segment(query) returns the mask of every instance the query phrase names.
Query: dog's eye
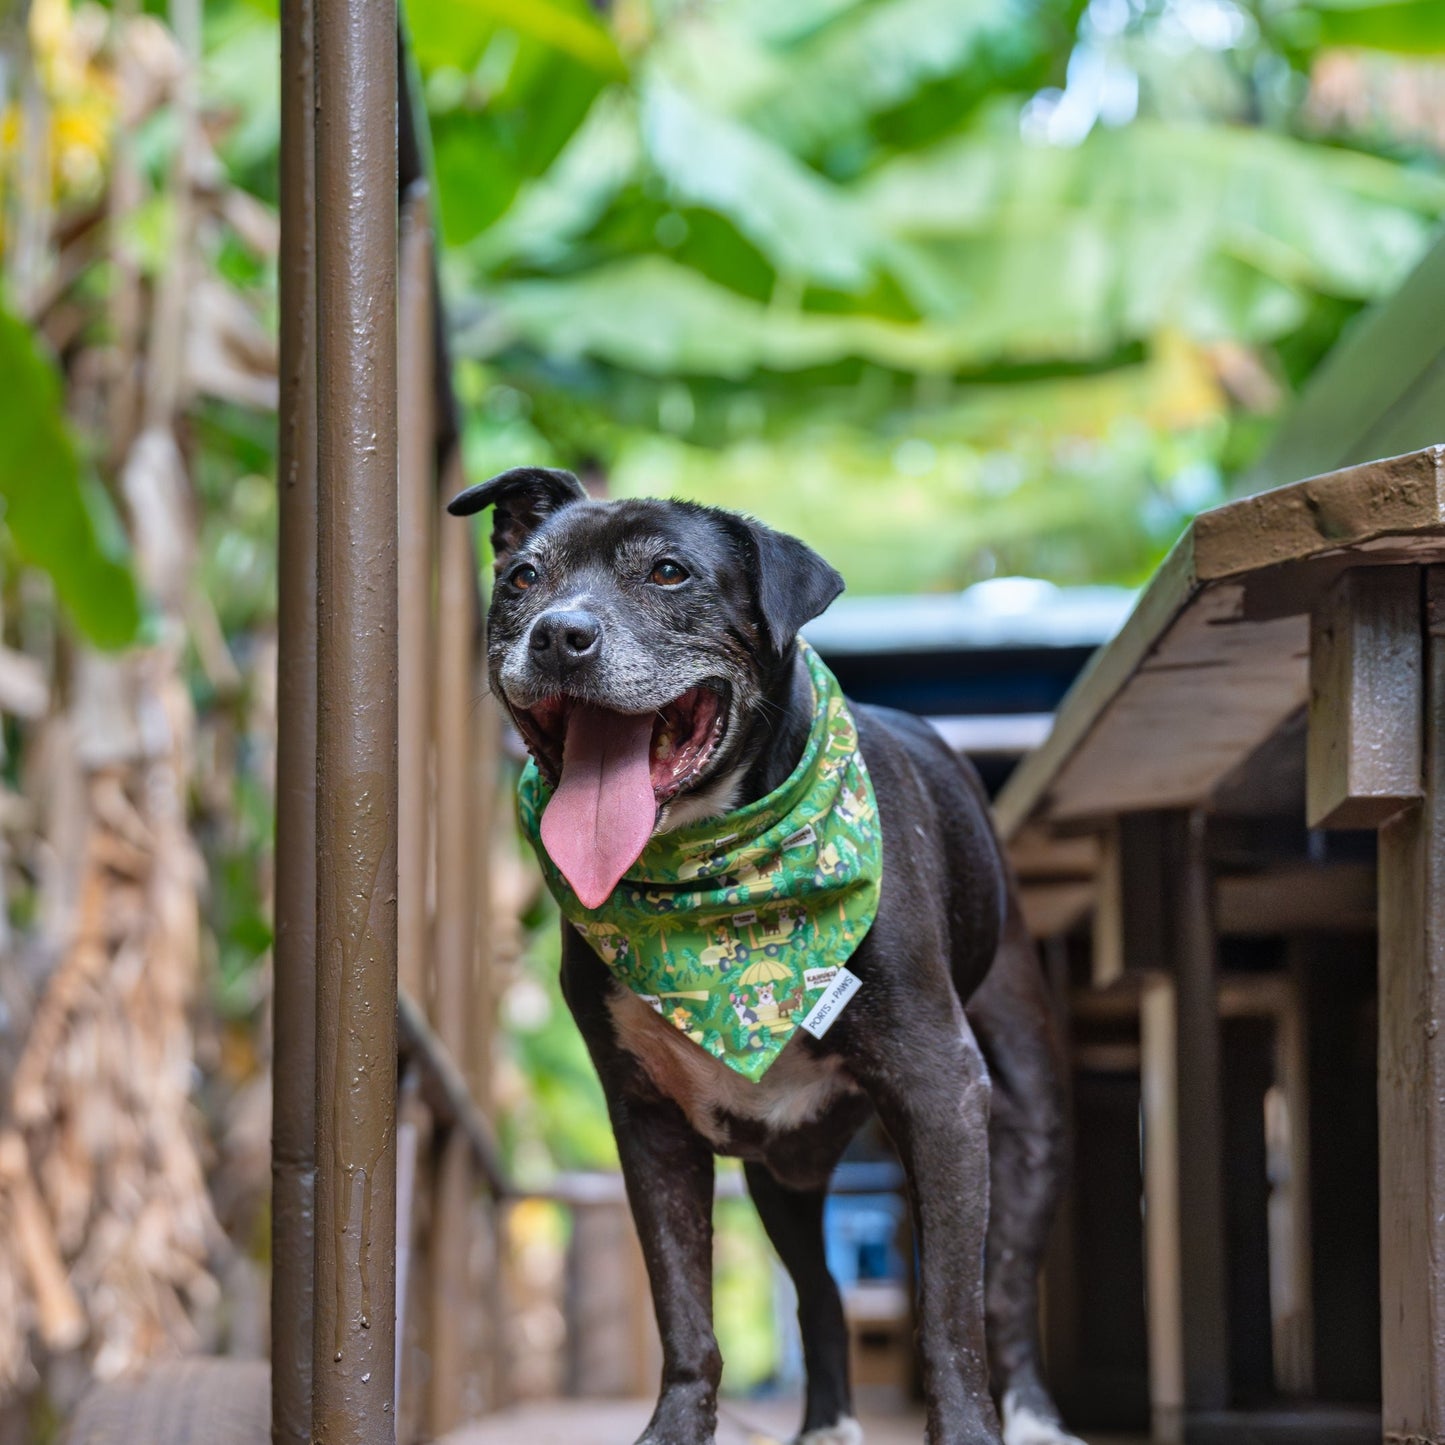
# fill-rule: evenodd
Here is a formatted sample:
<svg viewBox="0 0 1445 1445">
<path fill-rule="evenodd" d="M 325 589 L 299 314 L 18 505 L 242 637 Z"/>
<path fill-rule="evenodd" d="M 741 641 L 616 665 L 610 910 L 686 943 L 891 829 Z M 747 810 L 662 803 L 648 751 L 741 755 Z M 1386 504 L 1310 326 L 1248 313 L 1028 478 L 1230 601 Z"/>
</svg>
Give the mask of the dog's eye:
<svg viewBox="0 0 1445 1445">
<path fill-rule="evenodd" d="M 660 586 L 675 586 L 687 580 L 690 575 L 679 563 L 666 559 L 657 563 L 650 574 L 649 581 Z"/>
<path fill-rule="evenodd" d="M 532 586 L 538 579 L 538 574 L 536 568 L 529 564 L 522 564 L 510 573 L 507 580 L 510 585 L 518 590 L 525 590 Z"/>
</svg>

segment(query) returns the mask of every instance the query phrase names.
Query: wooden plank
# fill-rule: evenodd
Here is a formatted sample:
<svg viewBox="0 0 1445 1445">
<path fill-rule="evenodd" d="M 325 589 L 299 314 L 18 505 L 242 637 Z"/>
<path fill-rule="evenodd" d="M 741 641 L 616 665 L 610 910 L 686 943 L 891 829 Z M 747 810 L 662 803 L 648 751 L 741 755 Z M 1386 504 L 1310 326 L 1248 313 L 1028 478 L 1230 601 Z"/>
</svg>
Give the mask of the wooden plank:
<svg viewBox="0 0 1445 1445">
<path fill-rule="evenodd" d="M 632 1441 L 644 1432 L 653 1409 L 652 1382 L 645 1397 L 629 1401 L 552 1401 L 527 1404 L 472 1424 L 436 1445 L 592 1445 L 596 1442 Z M 802 1406 L 797 1398 L 722 1401 L 715 1445 L 778 1445 L 795 1439 Z M 924 1431 L 922 1414 L 864 1401 L 858 1413 L 868 1445 L 917 1445 Z M 1146 1445 L 1143 1441 L 1090 1435 L 1091 1445 Z"/>
<path fill-rule="evenodd" d="M 1150 1280 L 1151 1384 L 1159 1439 L 1178 1438 L 1173 1410 L 1221 1409 L 1229 1403 L 1229 1368 L 1218 983 L 1212 895 L 1203 812 L 1177 810 L 1120 819 L 1119 985 L 1079 1000 L 1080 1016 L 1126 1015 L 1139 1009 L 1147 1132 L 1152 1116 L 1154 1143 L 1145 1142 L 1146 1192 L 1152 1168 L 1164 1219 L 1169 1219 L 1171 1189 L 1188 1205 L 1177 1226 L 1146 1225 L 1146 1278 Z M 1176 1293 L 1180 1303 L 1180 1342 L 1176 1345 L 1170 1313 Z M 1176 1392 L 1173 1359 L 1177 1349 L 1181 1374 Z M 1168 971 L 1167 989 L 1157 981 L 1160 971 Z M 1168 1020 L 1159 1015 L 1168 999 Z"/>
<path fill-rule="evenodd" d="M 1288 568 L 1357 554 L 1359 561 L 1445 559 L 1445 448 L 1435 448 L 1315 478 L 1203 514 L 1197 519 L 1151 582 L 1121 633 L 1092 660 L 1062 705 L 1048 741 L 1017 768 L 995 805 L 1000 831 L 1009 839 L 1031 822 L 1090 818 L 1143 807 L 1197 804 L 1305 699 L 1307 636 L 1301 621 L 1326 573 L 1290 588 Z M 1247 587 L 1269 575 L 1278 582 L 1265 619 L 1247 605 Z"/>
<path fill-rule="evenodd" d="M 1376 870 L 1369 864 L 1320 864 L 1298 863 L 1251 874 L 1218 878 L 1216 885 L 1217 930 L 1221 936 L 1285 936 L 1314 931 L 1368 933 L 1374 931 L 1376 918 Z"/>
<path fill-rule="evenodd" d="M 1288 1220 L 1286 1256 L 1272 1271 L 1273 1361 L 1277 1388 L 1282 1394 L 1302 1399 L 1312 1397 L 1315 1387 L 1313 1333 L 1314 1329 L 1312 1218 L 1310 1206 L 1309 1063 L 1306 1015 L 1300 994 L 1292 979 L 1287 979 L 1283 1006 L 1276 1015 L 1276 1073 L 1283 1102 L 1283 1125 L 1287 1132 L 1288 1178 L 1275 1181 L 1275 1191 L 1285 1190 L 1283 1208 Z"/>
<path fill-rule="evenodd" d="M 1041 1281 L 1041 1325 L 1046 1373 L 1057 1399 L 1069 1399 L 1077 1388 L 1079 1373 L 1079 1349 L 1082 1325 L 1078 1274 L 1080 1242 L 1076 1177 L 1071 1169 L 1066 1176 L 1047 1247 Z M 1068 943 L 1058 935 L 1046 938 L 1040 950 L 1047 977 L 1056 1037 L 1066 1059 L 1075 1043 L 1070 1006 L 1070 963 Z M 1074 1103 L 1075 1070 L 1066 1068 L 1059 1071 L 1060 1104 L 1066 1139 L 1075 1139 L 1077 1126 Z"/>
<path fill-rule="evenodd" d="M 1126 972 L 1124 928 L 1125 912 L 1125 887 L 1121 832 L 1122 820 L 1116 820 L 1103 834 L 1097 881 L 1096 903 L 1093 917 L 1091 959 L 1092 982 L 1095 989 L 1106 989 L 1122 980 Z"/>
<path fill-rule="evenodd" d="M 1177 1018 L 1174 981 L 1165 974 L 1155 971 L 1145 977 L 1140 998 L 1141 1074 L 1144 1175 L 1144 1212 L 1149 1368 L 1152 1437 L 1160 1445 L 1174 1445 L 1183 1440 L 1184 1382 L 1184 1325 L 1182 1271 L 1182 1228 L 1179 1172 Z"/>
<path fill-rule="evenodd" d="M 1046 939 L 1069 933 L 1088 916 L 1095 903 L 1095 889 L 1092 882 L 1024 883 L 1020 889 L 1019 898 L 1026 926 L 1033 938 Z"/>
<path fill-rule="evenodd" d="M 1267 567 L 1296 562 L 1392 537 L 1406 537 L 1445 528 L 1445 447 L 1431 444 L 1424 449 L 1330 472 L 1248 497 L 1201 514 L 1193 525 L 1196 574 L 1202 582 L 1232 578 Z"/>
<path fill-rule="evenodd" d="M 1259 746 L 1306 700 L 1308 628 L 1305 618 L 1289 618 L 1253 625 L 1241 621 L 1242 588 L 1228 583 L 1203 593 L 1169 630 L 1100 719 L 1068 765 L 1052 783 L 1050 816 L 1059 820 L 1096 818 L 1111 813 L 1194 805 L 1206 799 L 1218 783 Z"/>
<path fill-rule="evenodd" d="M 1043 827 L 1022 829 L 1008 841 L 1009 859 L 1017 875 L 1023 880 L 1058 881 L 1092 880 L 1098 870 L 1102 843 L 1097 834 L 1085 833 L 1061 836 Z"/>
<path fill-rule="evenodd" d="M 433 709 L 436 803 L 436 885 L 432 1017 L 437 1035 L 453 1062 L 464 1071 L 468 1055 L 468 1033 L 474 1021 L 474 771 L 473 658 L 477 601 L 474 557 L 468 528 L 451 525 L 440 529 L 435 682 Z M 455 1130 L 441 1141 L 434 1197 L 432 1272 L 432 1367 L 429 1420 L 434 1434 L 457 1427 L 464 1420 L 463 1405 L 475 1362 L 469 1358 L 463 1321 L 478 1306 L 456 1257 L 471 1248 L 468 1240 L 472 1175 L 468 1140 Z M 458 464 L 454 454 L 447 464 L 454 480 Z"/>
<path fill-rule="evenodd" d="M 1350 569 L 1337 580 L 1313 614 L 1311 630 L 1309 723 L 1307 749 L 1307 821 L 1311 827 L 1374 828 L 1421 793 L 1420 720 L 1423 693 L 1419 620 L 1419 575 L 1413 567 L 1375 568 Z"/>
<path fill-rule="evenodd" d="M 1380 1046 L 1379 1067 L 1383 1416 L 1386 1441 L 1445 1442 L 1445 1165 L 1445 1034 L 1436 1023 L 1445 1011 L 1445 569 L 1430 568 L 1426 577 L 1426 710 L 1424 799 L 1391 819 L 1380 832 Z"/>
<path fill-rule="evenodd" d="M 1005 838 L 1012 837 L 1043 803 L 1054 777 L 1092 729 L 1099 713 L 1117 694 L 1198 588 L 1193 566 L 1192 533 L 1186 532 L 1155 574 L 1130 617 L 1111 643 L 1097 652 L 1075 682 L 1058 711 L 1052 731 L 1044 745 L 1022 761 L 994 803 L 998 828 Z"/>
<path fill-rule="evenodd" d="M 425 190 L 417 187 L 402 208 L 399 287 L 398 520 L 398 941 L 399 985 L 421 1000 L 428 996 L 427 870 L 430 855 L 428 785 L 431 751 L 430 700 L 432 668 L 434 526 L 435 517 L 431 234 Z"/>
<path fill-rule="evenodd" d="M 1161 842 L 1162 876 L 1167 891 L 1160 913 L 1173 932 L 1161 961 L 1174 969 L 1178 1052 L 1178 1123 L 1180 1191 L 1187 1208 L 1182 1238 L 1181 1278 L 1185 1311 L 1185 1401 L 1189 1410 L 1222 1408 L 1229 1404 L 1229 1365 L 1218 983 L 1211 889 L 1205 846 L 1205 817 L 1200 811 L 1169 813 Z"/>
<path fill-rule="evenodd" d="M 1162 813 L 1127 813 L 1116 819 L 1106 835 L 1101 862 L 1093 939 L 1093 981 L 1096 988 L 1108 988 L 1130 974 L 1162 966 L 1169 945 L 1168 922 L 1161 913 L 1167 885 L 1163 876 L 1165 831 Z"/>
<path fill-rule="evenodd" d="M 418 1065 L 423 1096 L 437 1127 L 456 1131 L 466 1138 L 481 1178 L 496 1202 L 515 1197 L 517 1191 L 508 1179 L 500 1149 L 487 1116 L 482 1113 L 469 1091 L 466 1078 L 450 1051 L 426 1020 L 423 1008 L 403 990 L 398 995 L 397 1025 L 402 1056 Z"/>
</svg>

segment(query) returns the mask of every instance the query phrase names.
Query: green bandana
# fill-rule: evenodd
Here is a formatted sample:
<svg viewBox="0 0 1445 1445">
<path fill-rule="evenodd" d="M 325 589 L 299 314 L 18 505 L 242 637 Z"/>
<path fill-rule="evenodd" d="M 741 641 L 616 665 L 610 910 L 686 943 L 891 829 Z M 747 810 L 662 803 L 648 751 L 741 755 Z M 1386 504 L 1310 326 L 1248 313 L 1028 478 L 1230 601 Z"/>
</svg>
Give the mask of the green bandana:
<svg viewBox="0 0 1445 1445">
<path fill-rule="evenodd" d="M 882 870 L 882 843 L 874 790 L 859 749 L 856 726 L 837 681 L 809 645 L 798 642 L 814 688 L 813 722 L 803 755 L 790 777 L 770 795 L 721 818 L 709 819 L 653 838 L 601 908 L 585 909 L 540 843 L 540 817 L 552 793 L 530 761 L 519 783 L 520 820 L 564 916 L 583 934 L 616 977 L 700 1046 L 752 1081 L 760 1079 L 809 1012 L 839 979 L 839 970 L 866 934 L 876 913 Z"/>
</svg>

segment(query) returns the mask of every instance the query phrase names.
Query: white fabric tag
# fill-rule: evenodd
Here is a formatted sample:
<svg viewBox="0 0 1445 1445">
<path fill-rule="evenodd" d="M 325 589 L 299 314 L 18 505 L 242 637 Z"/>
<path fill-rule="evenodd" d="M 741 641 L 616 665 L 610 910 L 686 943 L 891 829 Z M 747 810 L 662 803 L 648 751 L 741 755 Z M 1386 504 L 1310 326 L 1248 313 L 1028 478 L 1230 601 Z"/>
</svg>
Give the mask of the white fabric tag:
<svg viewBox="0 0 1445 1445">
<path fill-rule="evenodd" d="M 832 983 L 801 1021 L 799 1026 L 815 1038 L 821 1039 L 861 986 L 861 980 L 845 968 L 839 968 Z"/>
</svg>

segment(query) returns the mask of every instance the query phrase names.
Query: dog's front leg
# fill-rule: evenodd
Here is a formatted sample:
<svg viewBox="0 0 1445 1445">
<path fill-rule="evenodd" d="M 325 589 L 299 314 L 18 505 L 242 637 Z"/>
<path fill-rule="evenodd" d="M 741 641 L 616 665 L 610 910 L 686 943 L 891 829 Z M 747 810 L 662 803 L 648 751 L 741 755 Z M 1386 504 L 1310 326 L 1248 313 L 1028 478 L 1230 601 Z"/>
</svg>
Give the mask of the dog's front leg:
<svg viewBox="0 0 1445 1445">
<path fill-rule="evenodd" d="M 638 1445 L 706 1445 L 714 1439 L 722 1362 L 712 1324 L 712 1212 L 715 1164 L 711 1150 L 671 1102 L 641 1102 L 626 1098 L 611 1102 L 612 1119 L 629 1199 L 646 1262 L 663 1349 L 662 1389 L 653 1417 Z"/>
<path fill-rule="evenodd" d="M 919 1336 L 929 1445 L 1001 1445 L 1002 1437 L 990 1393 L 985 1334 L 984 1251 L 988 1212 L 988 1136 L 990 1088 L 985 1062 L 963 1014 L 951 996 L 931 1010 L 921 998 L 912 1017 L 876 1032 L 863 1045 L 864 1057 L 850 1061 L 898 1151 L 908 1179 L 919 1252 Z"/>
<path fill-rule="evenodd" d="M 714 1154 L 677 1105 L 659 1094 L 634 1056 L 620 1046 L 607 1002 L 617 987 L 598 958 L 571 927 L 563 925 L 562 991 L 586 1044 L 606 1097 L 629 1201 L 647 1267 L 663 1351 L 661 1393 L 651 1421 L 637 1445 L 711 1445 L 716 1430 L 716 1398 L 722 1363 L 712 1323 L 712 1213 L 714 1189 Z"/>
</svg>

